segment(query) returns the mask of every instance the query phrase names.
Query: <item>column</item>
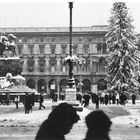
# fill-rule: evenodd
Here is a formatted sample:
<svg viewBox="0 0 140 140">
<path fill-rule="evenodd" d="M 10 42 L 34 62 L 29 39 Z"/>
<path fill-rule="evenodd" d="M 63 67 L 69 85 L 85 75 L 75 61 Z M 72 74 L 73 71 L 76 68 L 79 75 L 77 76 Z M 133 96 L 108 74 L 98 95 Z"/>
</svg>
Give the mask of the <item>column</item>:
<svg viewBox="0 0 140 140">
<path fill-rule="evenodd" d="M 92 72 L 92 66 L 93 68 L 92 64 L 92 60 L 93 62 L 92 58 L 93 60 L 92 56 L 89 60 L 90 60 L 89 69 L 90 72 Z"/>
<path fill-rule="evenodd" d="M 56 50 L 55 54 L 61 54 L 61 44 L 56 44 Z"/>
<path fill-rule="evenodd" d="M 59 84 L 58 82 L 57 89 L 58 97 L 59 99 L 60 89 Z"/>
<path fill-rule="evenodd" d="M 97 44 L 92 44 L 93 46 L 93 53 L 96 54 L 97 54 Z"/>
<path fill-rule="evenodd" d="M 45 46 L 45 50 L 44 54 L 49 55 L 50 53 L 50 44 L 46 44 Z"/>
<path fill-rule="evenodd" d="M 28 55 L 28 46 L 29 45 L 25 44 L 24 43 L 23 48 L 22 54 L 24 55 Z"/>
<path fill-rule="evenodd" d="M 35 60 L 34 69 L 35 74 L 38 74 L 38 57 L 35 57 L 34 60 Z"/>
<path fill-rule="evenodd" d="M 62 59 L 58 58 L 56 59 L 57 61 L 57 71 L 60 72 L 61 71 L 60 67 L 61 68 L 60 60 Z"/>
<path fill-rule="evenodd" d="M 22 68 L 22 73 L 23 75 L 27 73 L 27 57 L 22 58 L 24 59 L 24 62 Z"/>
<path fill-rule="evenodd" d="M 34 44 L 34 54 L 37 55 L 39 54 L 39 45 L 38 44 Z"/>
<path fill-rule="evenodd" d="M 45 73 L 48 74 L 49 72 L 49 59 L 50 61 L 49 56 L 47 56 L 46 59 L 46 64 Z"/>
</svg>

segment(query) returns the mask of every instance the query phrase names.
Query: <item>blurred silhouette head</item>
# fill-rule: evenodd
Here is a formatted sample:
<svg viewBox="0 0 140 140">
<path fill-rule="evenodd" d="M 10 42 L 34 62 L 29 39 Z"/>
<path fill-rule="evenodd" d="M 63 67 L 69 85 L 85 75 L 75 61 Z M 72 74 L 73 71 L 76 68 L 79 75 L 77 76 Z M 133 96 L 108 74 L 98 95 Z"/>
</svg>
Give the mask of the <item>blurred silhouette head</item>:
<svg viewBox="0 0 140 140">
<path fill-rule="evenodd" d="M 80 119 L 76 112 L 76 109 L 71 106 L 70 104 L 66 103 L 62 103 L 60 104 L 54 108 L 52 112 L 50 113 L 48 117 L 48 121 L 52 122 L 55 126 L 56 127 L 54 128 L 59 127 L 59 130 L 65 134 L 68 133 L 74 123 L 78 122 L 79 118 Z"/>
<path fill-rule="evenodd" d="M 66 103 L 62 103 L 60 104 L 54 108 L 50 114 L 49 113 L 48 119 L 44 121 L 39 130 L 36 137 L 36 140 L 46 140 L 44 139 L 55 140 L 64 139 L 64 135 L 68 133 L 71 129 L 74 123 L 78 122 L 79 118 L 80 119 L 76 112 L 76 109 L 71 106 L 70 104 Z"/>
<path fill-rule="evenodd" d="M 108 134 L 110 130 L 110 127 L 112 123 L 109 118 L 104 112 L 100 110 L 97 110 L 92 112 L 84 119 L 86 120 L 86 124 L 88 128 L 87 134 L 86 137 L 89 138 L 106 138 L 108 140 L 109 138 Z"/>
</svg>

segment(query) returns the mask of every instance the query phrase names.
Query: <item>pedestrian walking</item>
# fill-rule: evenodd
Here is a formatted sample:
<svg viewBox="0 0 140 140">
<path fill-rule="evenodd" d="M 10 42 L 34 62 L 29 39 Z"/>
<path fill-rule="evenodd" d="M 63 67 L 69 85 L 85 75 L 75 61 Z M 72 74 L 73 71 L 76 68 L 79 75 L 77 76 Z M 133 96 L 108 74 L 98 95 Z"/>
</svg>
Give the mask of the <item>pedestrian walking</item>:
<svg viewBox="0 0 140 140">
<path fill-rule="evenodd" d="M 132 101 L 132 104 L 135 104 L 136 97 L 137 96 L 133 93 L 131 97 Z"/>
<path fill-rule="evenodd" d="M 95 99 L 95 108 L 98 109 L 99 109 L 99 96 L 100 95 L 96 94 Z"/>
<path fill-rule="evenodd" d="M 108 103 L 111 104 L 112 98 L 112 94 L 110 92 L 109 94 Z"/>
<path fill-rule="evenodd" d="M 88 93 L 84 93 L 83 97 L 84 101 L 84 107 L 90 106 L 89 105 L 90 95 Z"/>
<path fill-rule="evenodd" d="M 103 91 L 101 92 L 100 103 L 103 104 L 104 104 L 105 92 Z"/>
<path fill-rule="evenodd" d="M 109 118 L 104 112 L 100 110 L 95 110 L 97 111 L 94 111 L 87 115 L 85 119 L 88 130 L 87 131 L 86 136 L 84 140 L 110 140 L 109 134 L 110 128 L 112 124 L 111 120 Z"/>
<path fill-rule="evenodd" d="M 35 100 L 35 94 L 33 93 L 32 92 L 31 97 L 32 106 L 34 106 Z"/>
<path fill-rule="evenodd" d="M 108 93 L 105 93 L 105 95 L 104 100 L 106 105 L 108 105 L 109 97 Z"/>
<path fill-rule="evenodd" d="M 29 114 L 30 108 L 31 110 L 31 106 L 32 104 L 31 99 L 28 93 L 25 94 L 24 102 L 25 114 Z"/>
<path fill-rule="evenodd" d="M 20 100 L 20 96 L 18 96 L 16 95 L 14 99 L 15 105 L 16 105 L 16 109 L 18 109 L 18 105 Z"/>
<path fill-rule="evenodd" d="M 120 98 L 119 93 L 117 93 L 116 96 L 117 106 L 119 104 Z"/>
<path fill-rule="evenodd" d="M 81 104 L 82 98 L 82 93 L 81 92 L 77 92 L 76 95 L 76 100 L 80 102 Z"/>
<path fill-rule="evenodd" d="M 77 113 L 75 108 L 71 107 L 73 106 L 67 103 L 61 103 L 53 109 L 51 113 L 49 114 L 48 119 L 43 122 L 36 135 L 35 140 L 65 140 L 65 135 L 70 132 L 71 129 L 74 123 L 78 122 L 79 118 L 80 119 Z"/>
<path fill-rule="evenodd" d="M 43 104 L 44 100 L 43 93 L 40 93 L 39 100 L 39 110 L 43 109 L 42 108 L 42 106 L 45 110 L 45 106 Z"/>
<path fill-rule="evenodd" d="M 116 96 L 113 92 L 112 99 L 112 104 L 115 104 L 116 102 Z"/>
</svg>

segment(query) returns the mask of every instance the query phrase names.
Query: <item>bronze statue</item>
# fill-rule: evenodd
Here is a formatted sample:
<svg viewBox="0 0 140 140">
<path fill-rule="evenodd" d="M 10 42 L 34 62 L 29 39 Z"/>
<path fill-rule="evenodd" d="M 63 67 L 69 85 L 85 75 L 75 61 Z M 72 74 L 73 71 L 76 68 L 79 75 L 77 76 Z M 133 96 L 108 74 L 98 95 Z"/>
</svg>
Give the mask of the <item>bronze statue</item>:
<svg viewBox="0 0 140 140">
<path fill-rule="evenodd" d="M 7 50 L 11 51 L 13 56 L 16 56 L 16 46 L 15 41 L 16 37 L 12 34 L 10 34 L 6 35 L 5 33 L 1 33 L 0 38 L 0 56 L 3 57 L 7 57 L 4 53 L 5 50 Z"/>
</svg>

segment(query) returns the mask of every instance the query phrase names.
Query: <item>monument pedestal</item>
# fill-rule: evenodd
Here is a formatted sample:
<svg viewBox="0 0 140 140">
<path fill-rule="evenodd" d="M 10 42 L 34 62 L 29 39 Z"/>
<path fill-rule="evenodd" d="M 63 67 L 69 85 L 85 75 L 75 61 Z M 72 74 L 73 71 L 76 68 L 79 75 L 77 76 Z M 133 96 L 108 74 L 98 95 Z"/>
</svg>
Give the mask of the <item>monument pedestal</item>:
<svg viewBox="0 0 140 140">
<path fill-rule="evenodd" d="M 66 88 L 65 93 L 65 101 L 63 101 L 73 106 L 76 110 L 77 111 L 83 111 L 83 108 L 80 104 L 76 99 L 76 87 L 72 88 Z M 53 109 L 60 103 L 58 102 L 52 105 L 52 109 Z"/>
<path fill-rule="evenodd" d="M 68 101 L 76 101 L 76 88 L 66 88 L 65 94 L 66 92 L 65 100 Z"/>
</svg>

